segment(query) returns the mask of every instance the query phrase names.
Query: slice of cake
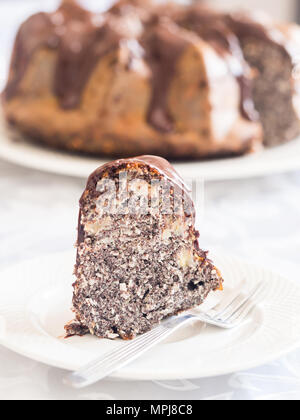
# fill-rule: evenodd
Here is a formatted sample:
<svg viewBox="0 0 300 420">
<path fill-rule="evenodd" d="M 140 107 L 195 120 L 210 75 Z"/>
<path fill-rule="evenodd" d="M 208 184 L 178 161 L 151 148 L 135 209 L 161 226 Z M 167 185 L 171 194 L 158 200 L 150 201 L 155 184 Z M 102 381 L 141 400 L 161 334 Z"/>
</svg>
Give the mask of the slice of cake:
<svg viewBox="0 0 300 420">
<path fill-rule="evenodd" d="M 102 338 L 116 338 L 131 339 L 139 334 L 147 332 L 163 319 L 202 304 L 210 292 L 221 288 L 223 280 L 219 272 L 198 244 L 199 233 L 195 229 L 195 209 L 189 190 L 171 165 L 163 158 L 152 156 L 143 156 L 138 158 L 118 160 L 100 167 L 90 177 L 80 202 L 77 261 L 75 270 L 76 280 L 74 285 L 73 308 L 77 318 L 65 327 L 68 336 L 90 333 Z"/>
</svg>

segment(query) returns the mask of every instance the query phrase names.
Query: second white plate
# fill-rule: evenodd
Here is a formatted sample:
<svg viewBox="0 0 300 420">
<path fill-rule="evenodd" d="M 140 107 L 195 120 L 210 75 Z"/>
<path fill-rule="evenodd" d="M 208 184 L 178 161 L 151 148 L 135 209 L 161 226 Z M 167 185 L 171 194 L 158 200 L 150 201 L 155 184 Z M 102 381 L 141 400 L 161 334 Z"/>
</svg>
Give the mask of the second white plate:
<svg viewBox="0 0 300 420">
<path fill-rule="evenodd" d="M 130 365 L 113 375 L 117 378 L 140 380 L 167 380 L 216 376 L 250 368 L 270 362 L 295 349 L 300 343 L 300 286 L 273 273 L 235 259 L 224 256 L 214 256 L 215 261 L 222 271 L 225 281 L 225 290 L 211 295 L 206 304 L 210 306 L 213 300 L 219 299 L 238 289 L 242 279 L 246 279 L 250 291 L 260 280 L 265 283 L 267 291 L 265 301 L 253 310 L 247 322 L 238 329 L 226 331 L 211 327 L 205 327 L 199 322 L 181 329 L 165 342 L 159 345 Z M 18 353 L 49 365 L 70 370 L 75 370 L 107 351 L 126 344 L 120 340 L 114 341 L 102 340 L 89 336 L 64 339 L 64 324 L 73 318 L 70 310 L 72 293 L 71 285 L 74 280 L 71 273 L 74 262 L 74 253 L 67 253 L 50 256 L 13 267 L 0 274 L 1 287 L 0 302 L 0 344 Z"/>
</svg>

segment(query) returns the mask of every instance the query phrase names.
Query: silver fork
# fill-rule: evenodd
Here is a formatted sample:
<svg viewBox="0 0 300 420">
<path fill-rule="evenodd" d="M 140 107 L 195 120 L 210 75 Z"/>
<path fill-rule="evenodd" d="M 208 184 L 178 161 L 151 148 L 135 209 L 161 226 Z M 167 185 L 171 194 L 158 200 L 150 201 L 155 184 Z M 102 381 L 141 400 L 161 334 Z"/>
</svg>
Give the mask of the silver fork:
<svg viewBox="0 0 300 420">
<path fill-rule="evenodd" d="M 218 304 L 208 312 L 198 315 L 190 313 L 172 317 L 164 321 L 158 326 L 149 332 L 144 334 L 130 342 L 123 345 L 119 348 L 103 355 L 82 368 L 78 371 L 67 375 L 64 379 L 64 384 L 79 389 L 89 386 L 103 379 L 132 362 L 153 347 L 165 339 L 178 329 L 187 323 L 196 320 L 224 329 L 230 329 L 238 327 L 246 318 L 253 308 L 257 304 L 262 300 L 263 290 L 263 284 L 261 283 L 247 296 L 241 293 L 231 298 L 229 302 Z"/>
</svg>

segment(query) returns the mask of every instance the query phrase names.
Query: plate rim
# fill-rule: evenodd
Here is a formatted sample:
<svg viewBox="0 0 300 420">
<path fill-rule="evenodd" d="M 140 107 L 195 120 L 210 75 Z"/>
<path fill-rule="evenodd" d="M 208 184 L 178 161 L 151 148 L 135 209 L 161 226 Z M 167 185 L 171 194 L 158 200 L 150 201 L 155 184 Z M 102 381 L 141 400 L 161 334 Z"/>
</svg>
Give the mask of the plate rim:
<svg viewBox="0 0 300 420">
<path fill-rule="evenodd" d="M 279 351 L 275 354 L 259 361 L 254 361 L 244 365 L 242 369 L 238 368 L 224 368 L 224 370 L 219 370 L 214 373 L 201 375 L 197 374 L 182 375 L 175 373 L 173 375 L 168 373 L 168 378 L 162 374 L 156 373 L 151 376 L 151 374 L 147 374 L 147 378 L 142 377 L 137 371 L 132 371 L 129 377 L 126 368 L 124 368 L 116 373 L 110 375 L 105 379 L 113 379 L 131 381 L 165 381 L 180 380 L 203 379 L 219 377 L 253 369 L 274 362 L 298 349 L 300 344 L 300 338 L 299 341 L 285 350 Z M 37 355 L 29 354 L 29 352 L 24 351 L 22 353 L 12 345 L 3 344 L 3 343 L 0 337 L 0 345 L 16 354 L 38 363 L 44 364 L 46 366 L 71 372 L 78 370 L 71 366 L 63 365 L 59 362 L 51 361 L 51 359 L 46 360 L 44 357 Z"/>
<path fill-rule="evenodd" d="M 300 347 L 300 333 L 298 338 L 284 349 L 279 349 L 271 354 L 264 357 L 259 357 L 259 360 L 255 359 L 243 364 L 242 368 L 237 366 L 226 366 L 222 369 L 212 370 L 210 374 L 201 374 L 197 371 L 193 374 L 183 374 L 180 372 L 168 373 L 167 378 L 164 373 L 154 372 L 152 375 L 148 373 L 146 378 L 139 373 L 139 369 L 131 365 L 129 374 L 127 367 L 109 377 L 111 378 L 125 380 L 175 380 L 213 377 L 226 375 L 234 373 L 238 371 L 251 369 L 274 361 L 288 354 L 296 349 Z M 16 353 L 33 360 L 52 367 L 72 371 L 75 369 L 72 363 L 62 363 L 57 360 L 48 358 L 50 357 L 42 353 L 24 350 L 19 347 L 14 345 L 6 340 L 0 335 L 0 345 Z M 52 260 L 56 257 L 64 258 L 67 256 L 69 258 L 74 255 L 74 251 L 63 251 L 65 252 L 53 253 L 37 258 L 32 258 L 21 262 L 17 264 L 12 264 L 0 271 L 0 278 L 7 272 L 13 272 L 24 265 L 40 263 L 41 260 Z M 218 251 L 216 254 L 222 258 L 230 258 L 231 261 L 238 261 L 249 268 L 263 270 L 286 284 L 295 285 L 300 292 L 300 286 L 294 281 L 274 272 L 271 270 L 263 268 L 262 265 L 254 264 L 242 258 L 233 257 L 228 254 Z"/>
</svg>

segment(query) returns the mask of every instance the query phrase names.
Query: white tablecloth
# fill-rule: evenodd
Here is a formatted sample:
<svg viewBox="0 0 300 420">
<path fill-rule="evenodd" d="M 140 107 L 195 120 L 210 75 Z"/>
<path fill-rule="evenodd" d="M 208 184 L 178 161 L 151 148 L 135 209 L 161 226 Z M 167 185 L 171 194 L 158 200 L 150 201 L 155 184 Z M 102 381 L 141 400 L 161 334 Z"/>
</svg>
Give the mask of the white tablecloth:
<svg viewBox="0 0 300 420">
<path fill-rule="evenodd" d="M 248 180 L 210 183 L 206 185 L 205 216 L 201 231 L 201 243 L 204 248 L 220 248 L 276 270 L 300 282 L 300 172 L 286 175 Z M 63 371 L 40 364 L 15 354 L 0 346 L 0 399 L 207 399 L 257 399 L 300 398 L 300 350 L 274 363 L 248 371 L 213 379 L 164 382 L 133 382 L 105 381 L 82 391 L 73 391 L 62 385 Z M 0 160 L 0 269 L 24 260 L 53 252 L 69 250 L 75 242 L 78 199 L 86 181 L 43 173 L 17 167 Z M 42 2 L 11 0 L 0 2 L 1 45 L 0 54 L 0 78 L 5 79 L 7 58 L 15 25 L 27 14 L 39 7 Z M 47 5 L 53 1 L 43 1 Z M 6 280 L 0 277 L 0 283 Z"/>
</svg>

